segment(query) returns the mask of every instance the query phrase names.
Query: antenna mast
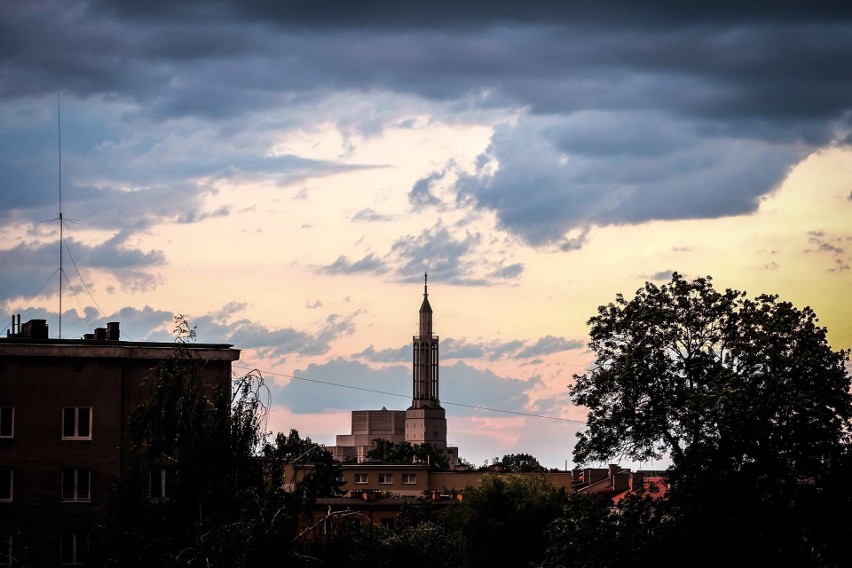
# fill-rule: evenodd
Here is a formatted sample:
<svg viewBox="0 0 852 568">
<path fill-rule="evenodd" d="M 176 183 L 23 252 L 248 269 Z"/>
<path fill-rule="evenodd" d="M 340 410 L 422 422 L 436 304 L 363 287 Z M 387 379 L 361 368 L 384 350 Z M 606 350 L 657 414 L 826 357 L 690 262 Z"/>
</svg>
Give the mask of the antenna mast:
<svg viewBox="0 0 852 568">
<path fill-rule="evenodd" d="M 63 267 L 63 251 L 62 251 L 64 235 L 63 230 L 64 220 L 63 222 L 61 184 L 61 157 L 62 153 L 61 146 L 61 117 L 60 94 L 57 92 L 57 110 L 58 132 L 58 177 L 59 199 L 59 224 L 60 228 L 59 249 L 59 312 L 58 316 L 59 326 L 58 338 L 62 339 L 62 282 L 64 274 Z"/>
</svg>

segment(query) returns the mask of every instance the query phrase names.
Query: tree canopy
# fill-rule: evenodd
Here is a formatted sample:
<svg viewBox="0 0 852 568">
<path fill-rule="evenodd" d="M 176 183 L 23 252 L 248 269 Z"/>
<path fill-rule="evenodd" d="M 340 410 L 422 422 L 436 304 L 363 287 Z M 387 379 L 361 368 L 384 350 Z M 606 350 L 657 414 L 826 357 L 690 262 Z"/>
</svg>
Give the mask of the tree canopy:
<svg viewBox="0 0 852 568">
<path fill-rule="evenodd" d="M 744 291 L 715 291 L 710 276 L 689 281 L 675 272 L 670 283 L 660 286 L 648 283 L 630 300 L 619 295 L 590 319 L 590 346 L 597 357 L 587 374 L 577 375 L 570 391 L 574 402 L 588 409 L 587 429 L 580 433 L 574 452 L 575 463 L 627 457 L 640 462 L 670 456 L 673 464 L 668 473 L 672 486 L 666 500 L 673 550 L 682 545 L 697 566 L 732 561 L 730 550 L 743 547 L 760 563 L 784 562 L 799 565 L 825 565 L 826 542 L 840 537 L 818 517 L 850 500 L 849 488 L 828 498 L 829 488 L 837 489 L 836 480 L 848 474 L 852 409 L 847 350 L 833 350 L 811 307 L 800 309 L 767 293 L 750 299 Z M 716 537 L 726 539 L 726 548 L 713 544 Z"/>
<path fill-rule="evenodd" d="M 801 310 L 771 294 L 748 299 L 745 292 L 732 290 L 716 291 L 709 276 L 689 282 L 676 272 L 670 283 L 659 287 L 648 282 L 630 301 L 617 294 L 615 302 L 599 307 L 598 314 L 590 319 L 590 346 L 597 356 L 590 371 L 576 376 L 570 391 L 575 403 L 589 408 L 587 431 L 581 433 L 574 453 L 575 461 L 608 460 L 621 454 L 637 461 L 659 459 L 668 452 L 676 465 L 703 456 L 725 457 L 731 467 L 740 467 L 755 460 L 767 460 L 809 476 L 821 467 L 821 460 L 833 454 L 850 439 L 849 421 L 852 414 L 850 379 L 844 365 L 850 352 L 832 350 L 826 338 L 826 329 L 817 325 L 817 315 L 808 307 Z"/>
<path fill-rule="evenodd" d="M 367 453 L 367 458 L 385 463 L 395 463 L 399 464 L 410 463 L 428 463 L 432 469 L 444 470 L 449 468 L 449 460 L 447 454 L 428 443 L 418 444 L 412 444 L 407 441 L 394 442 L 381 438 L 372 440 L 371 448 Z"/>
</svg>

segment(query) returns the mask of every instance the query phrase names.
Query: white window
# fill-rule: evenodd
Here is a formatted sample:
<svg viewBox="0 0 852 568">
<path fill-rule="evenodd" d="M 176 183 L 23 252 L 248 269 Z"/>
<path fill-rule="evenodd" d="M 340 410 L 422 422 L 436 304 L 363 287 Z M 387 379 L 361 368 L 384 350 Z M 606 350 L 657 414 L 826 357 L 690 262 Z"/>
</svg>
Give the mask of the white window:
<svg viewBox="0 0 852 568">
<path fill-rule="evenodd" d="M 6 468 L 0 468 L 0 502 L 11 502 L 13 499 L 13 473 L 12 469 Z"/>
<path fill-rule="evenodd" d="M 355 476 L 355 484 L 367 484 L 368 480 L 367 474 L 365 473 L 356 473 Z"/>
<path fill-rule="evenodd" d="M 76 533 L 63 533 L 60 539 L 60 564 L 65 565 L 78 565 L 83 564 L 85 558 L 86 544 L 86 540 L 83 535 Z"/>
<path fill-rule="evenodd" d="M 416 484 L 417 482 L 416 474 L 412 474 L 408 473 L 409 474 L 403 474 L 402 477 L 402 483 L 407 485 L 412 484 Z"/>
<path fill-rule="evenodd" d="M 393 478 L 392 474 L 383 473 L 379 473 L 378 478 L 379 484 L 385 485 L 392 484 L 393 482 Z"/>
<path fill-rule="evenodd" d="M 164 500 L 171 497 L 174 485 L 174 471 L 166 468 L 155 468 L 149 474 L 149 481 L 148 494 L 150 499 L 155 500 Z"/>
<path fill-rule="evenodd" d="M 68 439 L 91 440 L 92 428 L 92 407 L 64 407 L 62 419 L 62 439 Z"/>
<path fill-rule="evenodd" d="M 62 500 L 70 502 L 90 501 L 91 497 L 91 473 L 89 469 L 85 468 L 64 468 L 62 472 Z"/>
<path fill-rule="evenodd" d="M 14 438 L 14 406 L 0 406 L 0 438 Z"/>
</svg>

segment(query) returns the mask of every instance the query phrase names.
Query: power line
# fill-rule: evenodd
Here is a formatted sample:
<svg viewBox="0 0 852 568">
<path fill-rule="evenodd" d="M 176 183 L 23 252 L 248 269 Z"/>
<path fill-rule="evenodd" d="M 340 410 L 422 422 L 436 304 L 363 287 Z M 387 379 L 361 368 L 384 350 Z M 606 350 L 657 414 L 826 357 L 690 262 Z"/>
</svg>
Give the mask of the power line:
<svg viewBox="0 0 852 568">
<path fill-rule="evenodd" d="M 411 396 L 374 389 L 315 379 L 311 379 L 289 374 L 258 370 L 265 375 L 286 377 L 293 379 L 318 384 L 380 394 L 408 399 Z M 520 416 L 547 419 L 556 421 L 580 424 L 584 425 L 587 423 L 583 421 L 541 414 L 516 411 L 494 408 L 490 407 L 445 401 L 440 401 L 444 404 L 454 406 L 488 411 Z M 257 368 L 239 365 L 234 365 L 234 367 L 250 370 L 257 370 Z"/>
</svg>

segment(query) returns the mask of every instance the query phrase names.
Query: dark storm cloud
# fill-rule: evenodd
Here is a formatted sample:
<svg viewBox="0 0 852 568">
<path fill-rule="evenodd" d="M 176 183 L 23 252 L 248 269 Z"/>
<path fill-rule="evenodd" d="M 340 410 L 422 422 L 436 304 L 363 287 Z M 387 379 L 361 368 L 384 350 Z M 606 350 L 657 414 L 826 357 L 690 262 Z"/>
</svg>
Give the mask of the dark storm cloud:
<svg viewBox="0 0 852 568">
<path fill-rule="evenodd" d="M 138 144 L 125 154 L 114 150 L 112 157 L 139 157 L 109 171 L 107 187 L 164 187 L 163 192 L 197 194 L 186 180 L 194 176 L 250 172 L 294 179 L 292 172 L 317 173 L 331 164 L 304 167 L 292 160 L 269 163 L 245 133 L 256 132 L 265 112 L 321 102 L 337 93 L 395 92 L 440 102 L 454 113 L 493 108 L 523 110 L 516 122 L 497 130 L 477 172 L 462 179 L 454 189 L 462 202 L 495 213 L 501 226 L 534 246 L 582 247 L 589 226 L 749 214 L 802 157 L 824 145 L 848 139 L 852 125 L 852 6 L 847 2 L 694 2 L 679 4 L 656 2 L 439 2 L 435 3 L 257 2 L 54 2 L 6 4 L 0 18 L 0 100 L 15 104 L 61 91 L 71 99 L 101 104 L 128 128 L 147 127 L 154 135 L 135 140 L 125 132 L 112 132 L 102 138 Z M 19 142 L 31 149 L 17 159 L 0 159 L 0 171 L 9 184 L 0 195 L 12 208 L 49 207 L 52 181 L 44 172 L 34 173 L 47 147 L 7 129 L 0 156 Z M 157 126 L 172 130 L 191 118 L 201 124 L 181 126 L 211 132 L 211 151 L 172 162 L 139 150 L 158 146 Z M 372 117 L 356 117 L 346 128 L 371 136 L 384 127 Z M 429 172 L 410 193 L 413 202 L 434 201 Z M 213 213 L 189 204 L 174 219 L 200 219 Z M 166 177 L 185 180 L 176 187 L 149 178 L 154 163 Z M 459 273 L 457 283 L 484 284 L 484 279 Z M 81 194 L 94 194 L 105 186 L 81 182 Z M 142 200 L 155 207 L 158 200 L 150 193 Z M 114 227 L 119 215 L 103 216 Z M 144 219 L 168 216 L 154 211 Z"/>
<path fill-rule="evenodd" d="M 411 369 L 404 365 L 373 369 L 362 363 L 336 358 L 322 364 L 311 364 L 305 369 L 298 369 L 293 373 L 300 379 L 293 379 L 284 387 L 273 387 L 273 401 L 287 406 L 300 413 L 314 413 L 337 409 L 377 409 L 383 407 L 403 410 L 410 405 Z M 528 401 L 525 391 L 535 385 L 518 379 L 501 377 L 490 371 L 480 371 L 461 362 L 441 368 L 441 399 L 445 407 L 458 404 L 462 407 L 481 406 L 521 412 Z M 470 410 L 454 409 L 453 414 L 458 415 L 470 412 Z"/>
</svg>

